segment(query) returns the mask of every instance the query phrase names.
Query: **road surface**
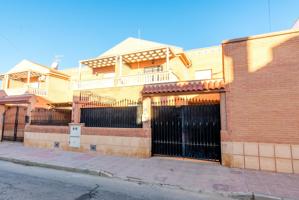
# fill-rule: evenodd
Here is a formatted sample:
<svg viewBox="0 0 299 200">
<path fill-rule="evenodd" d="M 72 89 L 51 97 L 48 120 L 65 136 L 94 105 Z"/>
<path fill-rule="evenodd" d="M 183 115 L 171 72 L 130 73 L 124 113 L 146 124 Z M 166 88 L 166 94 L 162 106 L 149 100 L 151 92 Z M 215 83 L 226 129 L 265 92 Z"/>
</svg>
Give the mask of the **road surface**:
<svg viewBox="0 0 299 200">
<path fill-rule="evenodd" d="M 227 198 L 214 194 L 203 194 L 184 191 L 174 188 L 170 188 L 153 185 L 130 182 L 115 179 L 61 171 L 43 168 L 20 165 L 2 161 L 0 161 L 0 199 L 3 200 L 147 200 L 151 199 L 158 200 L 177 200 L 181 199 L 186 200 L 204 199 L 217 200 L 227 199 Z"/>
</svg>

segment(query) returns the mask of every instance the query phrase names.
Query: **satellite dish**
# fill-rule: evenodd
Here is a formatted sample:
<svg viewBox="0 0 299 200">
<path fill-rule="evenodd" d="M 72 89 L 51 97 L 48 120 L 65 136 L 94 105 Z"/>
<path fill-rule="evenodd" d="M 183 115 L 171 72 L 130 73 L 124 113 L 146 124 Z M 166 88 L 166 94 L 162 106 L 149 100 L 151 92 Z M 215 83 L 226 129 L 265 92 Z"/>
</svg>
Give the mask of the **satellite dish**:
<svg viewBox="0 0 299 200">
<path fill-rule="evenodd" d="M 57 70 L 59 66 L 59 64 L 61 60 L 64 56 L 62 55 L 56 55 L 54 58 L 54 60 L 51 65 L 52 70 L 53 69 L 56 69 Z"/>
<path fill-rule="evenodd" d="M 59 62 L 58 61 L 54 61 L 51 65 L 51 66 L 52 69 L 56 69 L 57 71 L 59 64 Z"/>
</svg>

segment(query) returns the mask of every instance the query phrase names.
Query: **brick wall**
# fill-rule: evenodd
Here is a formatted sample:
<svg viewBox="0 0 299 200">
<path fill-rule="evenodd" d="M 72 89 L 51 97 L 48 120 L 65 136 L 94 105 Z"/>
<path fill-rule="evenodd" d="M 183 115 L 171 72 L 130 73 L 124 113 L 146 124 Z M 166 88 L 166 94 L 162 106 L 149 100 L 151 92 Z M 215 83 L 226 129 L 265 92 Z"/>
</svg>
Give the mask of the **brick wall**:
<svg viewBox="0 0 299 200">
<path fill-rule="evenodd" d="M 73 151 L 86 152 L 90 152 L 90 145 L 96 145 L 96 152 L 101 154 L 122 156 L 126 156 L 139 157 L 146 158 L 151 156 L 151 129 L 145 128 L 137 128 L 133 129 L 127 128 L 104 128 L 82 127 L 82 130 L 80 140 L 80 148 L 73 148 L 69 146 L 69 126 L 44 126 L 28 125 L 25 130 L 24 145 L 26 146 L 42 148 L 55 148 L 54 145 L 55 142 L 59 142 L 59 148 L 64 150 Z"/>
<path fill-rule="evenodd" d="M 227 130 L 222 130 L 221 136 L 223 143 L 228 142 L 251 142 L 256 145 L 251 145 L 253 149 L 260 143 L 270 143 L 273 145 L 283 144 L 292 145 L 299 144 L 299 41 L 299 31 L 293 30 L 262 35 L 222 42 L 224 60 L 223 61 L 225 72 L 226 90 L 226 96 Z M 224 159 L 224 164 L 234 166 L 234 161 L 230 155 Z M 239 167 L 244 167 L 244 163 L 236 166 Z"/>
<path fill-rule="evenodd" d="M 289 143 L 299 143 L 299 58 L 299 31 L 275 33 L 270 35 L 253 37 L 242 40 L 223 42 L 225 77 L 227 84 L 227 94 L 226 92 L 228 132 L 224 140 L 260 142 Z"/>
</svg>

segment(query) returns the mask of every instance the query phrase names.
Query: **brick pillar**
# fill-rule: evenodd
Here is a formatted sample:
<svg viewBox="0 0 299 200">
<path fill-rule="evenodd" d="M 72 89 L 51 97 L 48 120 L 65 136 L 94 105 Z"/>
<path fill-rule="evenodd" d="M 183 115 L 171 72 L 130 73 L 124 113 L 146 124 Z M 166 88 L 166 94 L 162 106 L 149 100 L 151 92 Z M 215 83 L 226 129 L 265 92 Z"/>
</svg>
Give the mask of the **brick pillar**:
<svg viewBox="0 0 299 200">
<path fill-rule="evenodd" d="M 146 158 L 151 156 L 152 149 L 151 138 L 152 137 L 151 134 L 151 98 L 149 97 L 145 97 L 147 98 L 144 98 L 142 103 L 143 103 L 142 119 L 143 127 L 144 131 L 146 131 L 146 135 L 148 136 L 148 143 L 147 148 L 148 146 Z"/>
<path fill-rule="evenodd" d="M 2 139 L 2 135 L 3 121 L 4 111 L 5 113 L 6 107 L 4 105 L 0 105 L 0 142 Z"/>
<path fill-rule="evenodd" d="M 143 128 L 151 128 L 151 98 L 149 97 L 145 97 L 147 98 L 143 99 L 143 109 L 142 116 Z"/>
<path fill-rule="evenodd" d="M 220 93 L 220 108 L 221 126 L 221 149 L 222 165 L 228 166 L 229 167 L 231 166 L 233 161 L 232 154 L 232 143 L 230 137 L 229 131 L 226 129 L 228 129 L 227 122 L 227 118 L 226 99 L 226 93 Z"/>
<path fill-rule="evenodd" d="M 28 124 L 32 123 L 31 122 L 31 111 L 34 110 L 37 102 L 36 103 L 36 98 L 33 96 L 34 97 L 30 98 L 29 103 L 27 106 L 27 111 L 26 115 L 29 117 L 29 121 Z"/>
<path fill-rule="evenodd" d="M 80 123 L 80 121 L 81 109 L 82 105 L 79 100 L 80 100 L 80 97 L 79 96 L 75 96 L 73 97 L 72 112 L 72 123 Z"/>
<path fill-rule="evenodd" d="M 220 93 L 220 109 L 221 125 L 221 129 L 222 131 L 226 131 L 227 129 L 226 111 L 226 97 L 225 93 Z"/>
</svg>

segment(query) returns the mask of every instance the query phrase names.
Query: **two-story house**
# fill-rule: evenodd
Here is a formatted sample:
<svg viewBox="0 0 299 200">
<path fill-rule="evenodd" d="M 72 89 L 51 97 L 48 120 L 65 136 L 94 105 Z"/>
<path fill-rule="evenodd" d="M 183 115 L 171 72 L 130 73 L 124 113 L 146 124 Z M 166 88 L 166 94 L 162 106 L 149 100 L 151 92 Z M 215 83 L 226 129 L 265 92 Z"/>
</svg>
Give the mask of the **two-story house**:
<svg viewBox="0 0 299 200">
<path fill-rule="evenodd" d="M 54 102 L 51 106 L 70 106 L 69 100 L 73 95 L 72 108 L 72 123 L 60 116 L 55 123 L 50 116 L 36 123 L 28 123 L 25 129 L 24 145 L 34 147 L 59 148 L 61 149 L 127 156 L 148 157 L 155 155 L 182 157 L 219 161 L 225 166 L 291 173 L 299 173 L 298 120 L 299 111 L 298 102 L 299 30 L 294 29 L 224 41 L 219 46 L 185 51 L 181 48 L 170 45 L 132 38 L 127 39 L 95 58 L 80 61 L 80 67 L 58 71 L 33 64 L 28 73 L 27 63 L 1 76 L 4 90 L 0 94 L 0 114 L 4 113 L 2 132 L 6 137 L 12 129 L 16 137 L 15 121 L 21 121 L 12 116 L 22 112 L 19 107 L 30 109 L 38 104 L 49 105 L 48 101 Z M 49 120 L 54 126 L 49 127 Z M 31 95 L 22 93 L 36 93 Z M 57 91 L 52 94 L 51 90 Z M 17 87 L 22 89 L 12 89 Z"/>
<path fill-rule="evenodd" d="M 179 47 L 133 38 L 128 38 L 97 57 L 80 61 L 81 67 L 74 69 L 68 69 L 63 71 L 71 76 L 72 85 L 75 95 L 79 91 L 87 90 L 93 93 L 120 100 L 127 99 L 138 100 L 141 96 L 144 85 L 162 83 L 169 83 L 185 81 L 200 80 L 223 80 L 222 65 L 221 47 L 217 46 L 213 47 L 186 51 Z"/>
<path fill-rule="evenodd" d="M 0 101 L 3 110 L 2 131 L 3 139 L 14 140 L 23 140 L 23 134 L 26 121 L 30 121 L 31 112 L 36 109 L 40 108 L 47 109 L 58 103 L 70 102 L 72 99 L 72 92 L 70 88 L 69 79 L 70 77 L 66 74 L 56 69 L 44 66 L 27 60 L 23 60 L 10 70 L 0 76 L 2 83 L 2 87 Z"/>
<path fill-rule="evenodd" d="M 220 118 L 219 114 L 220 94 L 223 88 L 222 52 L 220 46 L 186 51 L 180 47 L 134 38 L 128 38 L 95 58 L 82 60 L 78 68 L 59 70 L 47 67 L 25 60 L 21 62 L 9 71 L 1 76 L 2 80 L 3 95 L 0 100 L 2 107 L 5 111 L 3 116 L 2 139 L 22 140 L 25 124 L 38 125 L 68 125 L 70 118 L 66 117 L 71 113 L 53 112 L 42 108 L 49 108 L 61 106 L 72 108 L 72 122 L 84 124 L 83 132 L 90 135 L 90 131 L 101 131 L 110 138 L 109 132 L 123 137 L 119 138 L 120 148 L 111 150 L 111 145 L 104 146 L 90 141 L 81 140 L 83 149 L 89 149 L 90 145 L 100 145 L 103 151 L 111 151 L 117 154 L 148 156 L 152 153 L 162 155 L 172 156 L 195 157 L 216 160 L 220 160 Z M 136 148 L 126 151 L 122 148 L 130 149 L 123 145 L 123 138 L 126 134 L 132 141 L 132 133 L 137 131 L 137 144 L 142 144 L 141 150 Z M 214 137 L 204 139 L 206 146 L 199 145 L 200 138 L 195 138 L 196 129 L 202 129 L 202 138 L 206 134 L 210 134 Z M 198 118 L 197 115 L 210 116 L 210 118 Z M 193 128 L 187 127 L 193 121 Z M 207 123 L 207 127 L 203 127 L 203 123 Z M 90 126 L 97 129 L 88 129 Z M 108 128 L 105 132 L 102 128 Z M 143 147 L 145 140 L 147 145 Z M 170 132 L 176 133 L 172 136 Z"/>
<path fill-rule="evenodd" d="M 133 38 L 128 38 L 97 57 L 80 61 L 80 68 L 66 70 L 65 73 L 72 74 L 71 79 L 74 95 L 73 122 L 84 124 L 83 133 L 89 135 L 95 132 L 103 136 L 111 137 L 110 132 L 114 135 L 119 137 L 112 146 L 107 144 L 103 138 L 98 144 L 97 140 L 81 139 L 81 148 L 89 150 L 90 146 L 99 146 L 101 152 L 108 152 L 118 154 L 146 156 L 155 155 L 177 156 L 215 160 L 220 160 L 220 93 L 224 90 L 223 78 L 222 55 L 221 46 L 185 51 L 179 47 Z M 136 137 L 138 148 L 130 148 L 130 143 L 123 142 L 126 135 L 131 142 Z M 100 128 L 110 128 L 109 130 Z"/>
</svg>

